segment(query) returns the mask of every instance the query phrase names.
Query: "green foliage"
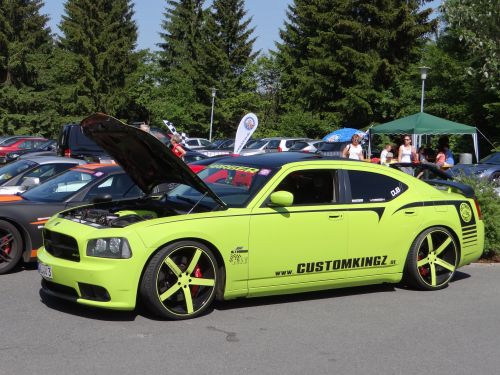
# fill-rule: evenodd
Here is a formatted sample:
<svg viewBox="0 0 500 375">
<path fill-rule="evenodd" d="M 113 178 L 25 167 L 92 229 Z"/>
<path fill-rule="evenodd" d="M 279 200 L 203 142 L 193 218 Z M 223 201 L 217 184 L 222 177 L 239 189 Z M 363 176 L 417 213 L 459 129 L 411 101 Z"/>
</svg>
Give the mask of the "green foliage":
<svg viewBox="0 0 500 375">
<path fill-rule="evenodd" d="M 60 84 L 64 91 L 80 102 L 85 106 L 73 106 L 69 103 L 64 109 L 64 114 L 77 115 L 84 115 L 89 113 L 88 109 L 105 112 L 123 118 L 127 111 L 128 99 L 124 94 L 128 77 L 136 69 L 137 57 L 134 51 L 137 35 L 137 28 L 133 18 L 133 6 L 129 0 L 68 0 L 65 4 L 65 13 L 61 22 L 60 27 L 63 34 L 59 42 L 59 46 L 69 62 L 63 62 L 58 72 L 63 79 L 59 80 Z"/>
<path fill-rule="evenodd" d="M 44 84 L 43 67 L 50 53 L 52 47 L 49 29 L 46 25 L 47 17 L 40 14 L 42 0 L 0 0 L 0 134 L 35 134 L 50 135 L 50 123 L 56 114 L 53 110 L 52 102 Z"/>
<path fill-rule="evenodd" d="M 473 177 L 460 176 L 455 179 L 461 182 L 471 186 L 474 190 L 482 213 L 485 227 L 485 248 L 483 257 L 488 258 L 494 256 L 500 256 L 500 198 L 495 189 L 499 185 L 485 179 L 480 179 Z"/>
<path fill-rule="evenodd" d="M 284 42 L 278 44 L 278 60 L 282 68 L 283 110 L 288 111 L 295 106 L 323 117 L 332 116 L 339 119 L 343 126 L 364 127 L 383 118 L 384 91 L 393 85 L 396 76 L 417 58 L 419 47 L 427 34 L 435 28 L 436 22 L 427 20 L 431 10 L 418 10 L 427 1 L 376 1 L 360 1 L 354 2 L 347 0 L 320 0 L 313 2 L 305 0 L 297 0 L 289 7 L 286 24 L 280 35 Z"/>
</svg>

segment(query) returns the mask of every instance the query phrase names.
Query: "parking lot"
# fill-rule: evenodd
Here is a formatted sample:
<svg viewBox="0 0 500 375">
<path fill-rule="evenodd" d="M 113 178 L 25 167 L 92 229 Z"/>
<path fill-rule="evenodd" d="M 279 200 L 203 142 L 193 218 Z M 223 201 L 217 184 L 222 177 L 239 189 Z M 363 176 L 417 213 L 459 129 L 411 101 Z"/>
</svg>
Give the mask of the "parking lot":
<svg viewBox="0 0 500 375">
<path fill-rule="evenodd" d="M 63 301 L 41 298 L 39 288 L 40 279 L 35 269 L 21 270 L 12 274 L 1 276 L 0 293 L 2 300 L 0 306 L 0 374 L 179 374 L 184 373 L 313 374 L 497 374 L 500 363 L 498 352 L 500 337 L 498 318 L 500 305 L 500 267 L 496 265 L 473 264 L 460 270 L 448 288 L 437 292 L 423 292 L 385 285 L 297 295 L 219 302 L 211 313 L 198 319 L 176 322 L 160 321 L 141 311 L 129 312 L 104 311 L 86 308 Z"/>
</svg>

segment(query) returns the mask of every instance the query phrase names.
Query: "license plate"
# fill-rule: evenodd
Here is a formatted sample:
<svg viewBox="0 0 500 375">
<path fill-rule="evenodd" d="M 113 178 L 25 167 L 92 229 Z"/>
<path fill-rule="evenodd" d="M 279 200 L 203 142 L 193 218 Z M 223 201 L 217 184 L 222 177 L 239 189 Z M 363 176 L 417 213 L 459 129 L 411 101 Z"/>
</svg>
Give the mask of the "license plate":
<svg viewBox="0 0 500 375">
<path fill-rule="evenodd" d="M 38 271 L 41 276 L 45 278 L 52 279 L 53 277 L 52 270 L 51 266 L 46 265 L 41 263 L 38 263 Z"/>
</svg>

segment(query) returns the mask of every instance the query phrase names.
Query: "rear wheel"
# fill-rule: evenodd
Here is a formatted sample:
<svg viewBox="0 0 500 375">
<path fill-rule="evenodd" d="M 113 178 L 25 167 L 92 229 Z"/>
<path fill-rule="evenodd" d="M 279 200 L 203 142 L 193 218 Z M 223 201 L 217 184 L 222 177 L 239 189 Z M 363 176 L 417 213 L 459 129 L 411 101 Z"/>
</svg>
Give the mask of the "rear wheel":
<svg viewBox="0 0 500 375">
<path fill-rule="evenodd" d="M 11 223 L 1 220 L 0 221 L 0 274 L 6 273 L 13 269 L 20 261 L 22 254 L 22 239 L 18 230 Z"/>
<path fill-rule="evenodd" d="M 211 251 L 203 244 L 192 241 L 182 241 L 167 246 L 159 251 L 149 262 L 146 267 L 141 284 L 140 293 L 143 302 L 148 309 L 155 314 L 165 318 L 178 320 L 192 318 L 200 315 L 207 310 L 213 301 L 215 296 L 216 287 L 219 281 L 217 261 Z"/>
<path fill-rule="evenodd" d="M 437 290 L 446 287 L 454 275 L 458 262 L 458 248 L 457 243 L 453 236 L 446 228 L 440 227 L 432 227 L 421 233 L 415 240 L 412 245 L 406 262 L 405 277 L 408 284 L 419 289 L 428 290 Z"/>
</svg>

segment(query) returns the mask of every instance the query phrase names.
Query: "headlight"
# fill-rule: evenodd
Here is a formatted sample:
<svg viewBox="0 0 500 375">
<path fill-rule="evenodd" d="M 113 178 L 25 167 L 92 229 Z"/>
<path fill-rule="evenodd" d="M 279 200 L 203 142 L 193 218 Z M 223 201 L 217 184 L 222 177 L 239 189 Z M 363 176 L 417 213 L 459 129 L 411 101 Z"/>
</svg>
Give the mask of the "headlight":
<svg viewBox="0 0 500 375">
<path fill-rule="evenodd" d="M 124 238 L 101 238 L 88 241 L 86 253 L 88 256 L 105 258 L 126 259 L 130 258 L 132 254 L 128 241 Z"/>
</svg>

